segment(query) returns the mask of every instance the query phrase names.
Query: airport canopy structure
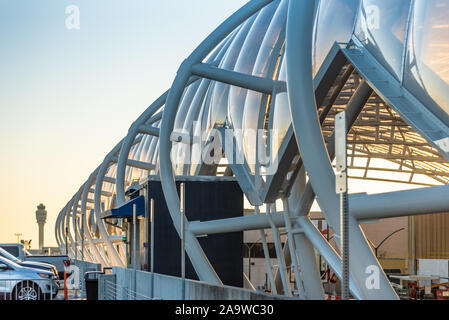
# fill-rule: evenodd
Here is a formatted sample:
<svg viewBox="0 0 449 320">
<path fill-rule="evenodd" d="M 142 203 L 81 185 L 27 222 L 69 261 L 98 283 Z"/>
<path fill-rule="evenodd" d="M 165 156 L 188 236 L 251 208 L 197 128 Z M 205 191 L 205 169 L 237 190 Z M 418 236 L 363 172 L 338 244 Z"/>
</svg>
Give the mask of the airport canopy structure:
<svg viewBox="0 0 449 320">
<path fill-rule="evenodd" d="M 397 182 L 419 185 L 417 189 L 377 194 L 349 194 L 350 292 L 357 299 L 398 299 L 360 227 L 362 222 L 385 218 L 449 212 L 449 15 L 449 0 L 306 0 L 252 0 L 216 28 L 180 66 L 172 87 L 149 106 L 131 126 L 126 137 L 112 149 L 60 212 L 55 227 L 58 246 L 73 258 L 81 258 L 108 266 L 126 266 L 126 256 L 120 221 L 109 225 L 102 219 L 107 211 L 114 212 L 129 200 L 125 193 L 130 186 L 138 185 L 150 176 L 159 176 L 170 216 L 177 233 L 181 232 L 180 211 L 181 203 L 174 176 L 233 176 L 255 211 L 255 215 L 204 222 L 184 220 L 185 249 L 200 280 L 214 284 L 222 284 L 198 240 L 199 236 L 250 230 L 272 230 L 278 262 L 279 292 L 292 296 L 292 291 L 286 279 L 286 268 L 291 264 L 300 299 L 324 299 L 324 293 L 315 257 L 316 249 L 338 276 L 342 276 L 341 257 L 311 222 L 309 215 L 313 201 L 317 201 L 327 222 L 338 238 L 340 233 L 340 200 L 336 192 L 334 135 L 336 115 L 345 110 L 350 178 Z M 375 288 L 365 285 L 372 270 L 380 270 Z M 283 249 L 279 241 L 279 228 L 285 228 L 288 240 Z M 277 281 L 267 261 L 271 282 Z"/>
</svg>

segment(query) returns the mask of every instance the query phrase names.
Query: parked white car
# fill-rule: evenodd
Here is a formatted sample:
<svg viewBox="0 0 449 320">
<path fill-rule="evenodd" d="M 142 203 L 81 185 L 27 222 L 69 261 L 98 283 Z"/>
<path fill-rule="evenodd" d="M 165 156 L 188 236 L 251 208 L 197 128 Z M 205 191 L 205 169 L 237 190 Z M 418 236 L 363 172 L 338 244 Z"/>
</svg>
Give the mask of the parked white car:
<svg viewBox="0 0 449 320">
<path fill-rule="evenodd" d="M 33 300 L 54 299 L 58 292 L 58 285 L 57 285 L 54 273 L 49 271 L 24 267 L 19 265 L 14 262 L 0 256 L 0 299 L 23 300 Z"/>
<path fill-rule="evenodd" d="M 42 255 L 32 255 L 24 248 L 23 244 L 17 243 L 7 243 L 9 244 L 1 243 L 0 247 L 15 257 L 25 262 L 32 262 L 47 263 L 55 266 L 59 274 L 63 274 L 64 270 L 64 260 L 69 260 L 69 257 L 65 255 L 50 256 Z"/>
<path fill-rule="evenodd" d="M 59 274 L 55 266 L 45 263 L 29 261 L 24 261 L 18 258 L 17 258 L 5 250 L 1 248 L 0 249 L 0 257 L 6 258 L 7 259 L 23 267 L 49 271 L 54 273 L 56 279 L 59 279 Z"/>
</svg>

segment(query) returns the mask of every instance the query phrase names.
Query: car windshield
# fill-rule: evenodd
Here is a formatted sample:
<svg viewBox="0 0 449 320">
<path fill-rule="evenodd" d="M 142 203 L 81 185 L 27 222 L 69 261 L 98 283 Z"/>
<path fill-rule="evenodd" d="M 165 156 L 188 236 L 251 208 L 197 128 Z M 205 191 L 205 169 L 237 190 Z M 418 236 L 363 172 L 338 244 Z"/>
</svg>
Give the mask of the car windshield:
<svg viewBox="0 0 449 320">
<path fill-rule="evenodd" d="M 16 263 L 18 263 L 22 262 L 22 261 L 11 254 L 5 250 L 1 248 L 0 249 L 0 256 L 5 258 Z"/>
<path fill-rule="evenodd" d="M 20 266 L 16 263 L 15 262 L 8 259 L 0 256 L 0 263 L 2 263 L 14 268 L 20 268 Z"/>
</svg>

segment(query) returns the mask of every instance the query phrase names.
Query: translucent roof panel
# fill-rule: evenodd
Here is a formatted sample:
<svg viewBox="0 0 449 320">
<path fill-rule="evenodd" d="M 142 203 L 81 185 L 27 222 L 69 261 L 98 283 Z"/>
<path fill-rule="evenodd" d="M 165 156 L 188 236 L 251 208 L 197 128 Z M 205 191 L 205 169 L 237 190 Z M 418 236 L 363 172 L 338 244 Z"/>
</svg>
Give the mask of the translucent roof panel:
<svg viewBox="0 0 449 320">
<path fill-rule="evenodd" d="M 234 71 L 235 71 L 247 74 L 252 74 L 254 67 L 261 45 L 274 14 L 279 4 L 279 1 L 275 1 L 270 4 L 261 10 L 250 30 L 246 39 L 243 45 L 235 66 Z M 229 93 L 228 118 L 234 128 L 238 129 L 242 128 L 244 104 L 246 99 L 247 90 L 236 86 L 232 86 Z"/>
<path fill-rule="evenodd" d="M 410 27 L 408 43 L 408 49 L 404 77 L 405 86 L 443 121 L 449 125 L 449 17 L 449 0 L 416 0 Z"/>
<path fill-rule="evenodd" d="M 353 31 L 354 23 L 359 5 L 359 0 L 321 0 L 319 6 L 314 33 L 314 39 L 313 66 L 314 74 L 318 71 L 322 63 L 335 42 L 347 43 L 350 39 Z"/>
<path fill-rule="evenodd" d="M 279 6 L 274 16 L 266 33 L 263 41 L 252 72 L 254 76 L 266 78 L 273 78 L 277 71 L 281 52 L 285 39 L 283 32 L 285 29 L 285 24 L 287 16 L 288 1 L 284 0 Z M 266 113 L 269 103 L 269 99 L 268 95 L 253 91 L 248 91 L 244 108 L 242 125 L 244 132 L 256 131 L 264 127 Z M 254 143 L 244 135 L 243 140 L 245 156 L 251 170 L 255 170 L 256 156 L 256 144 Z"/>
<path fill-rule="evenodd" d="M 402 71 L 404 48 L 407 27 L 407 23 L 410 11 L 411 0 L 397 0 L 393 1 L 373 0 L 362 0 L 355 29 L 355 35 L 362 43 L 376 58 L 379 62 L 383 65 L 399 80 L 402 76 Z"/>
</svg>

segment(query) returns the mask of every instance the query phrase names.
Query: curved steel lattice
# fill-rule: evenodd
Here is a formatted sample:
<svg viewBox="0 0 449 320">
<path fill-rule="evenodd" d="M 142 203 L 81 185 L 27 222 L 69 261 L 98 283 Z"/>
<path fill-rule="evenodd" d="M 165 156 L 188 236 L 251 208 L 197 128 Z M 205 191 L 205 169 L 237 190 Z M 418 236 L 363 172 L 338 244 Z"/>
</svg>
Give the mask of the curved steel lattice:
<svg viewBox="0 0 449 320">
<path fill-rule="evenodd" d="M 315 196 L 327 222 L 338 237 L 340 232 L 339 201 L 335 191 L 335 177 L 332 165 L 334 156 L 334 117 L 345 109 L 348 122 L 350 173 L 353 178 L 400 182 L 427 186 L 420 189 L 380 194 L 350 196 L 350 291 L 357 299 L 398 299 L 384 272 L 380 271 L 378 288 L 366 286 L 367 272 L 371 266 L 381 269 L 359 225 L 363 220 L 447 212 L 449 208 L 447 199 L 449 171 L 449 74 L 447 50 L 432 50 L 446 47 L 449 42 L 449 29 L 444 22 L 449 10 L 449 0 L 399 0 L 392 3 L 379 0 L 332 0 L 324 1 L 252 0 L 220 25 L 181 65 L 171 88 L 158 99 L 132 124 L 126 137 L 112 150 L 60 213 L 55 228 L 57 242 L 70 256 L 109 265 L 124 266 L 126 257 L 120 221 L 113 225 L 107 224 L 99 217 L 102 212 L 126 202 L 125 189 L 151 175 L 159 175 L 174 227 L 180 232 L 180 202 L 174 179 L 174 175 L 234 175 L 257 215 L 207 222 L 185 222 L 185 249 L 201 281 L 218 284 L 222 283 L 197 240 L 198 235 L 260 229 L 262 241 L 266 243 L 264 229 L 271 229 L 275 241 L 279 269 L 274 276 L 267 258 L 267 270 L 275 292 L 293 295 L 284 271 L 291 264 L 300 298 L 322 299 L 324 294 L 315 258 L 315 248 L 340 278 L 342 270 L 340 254 L 327 241 L 309 219 L 309 213 Z M 223 145 L 223 152 L 213 152 L 214 162 L 206 162 L 198 154 L 211 154 L 211 144 L 205 144 L 206 153 L 190 140 L 197 130 L 211 143 L 231 130 L 234 144 L 230 147 Z M 288 243 L 282 248 L 279 244 L 279 228 L 285 228 Z M 254 140 L 238 132 L 261 130 Z M 242 163 L 231 162 L 239 149 L 243 150 Z M 260 206 L 266 206 L 265 214 L 258 214 Z M 259 159 L 258 154 L 265 154 L 266 162 Z"/>
</svg>

